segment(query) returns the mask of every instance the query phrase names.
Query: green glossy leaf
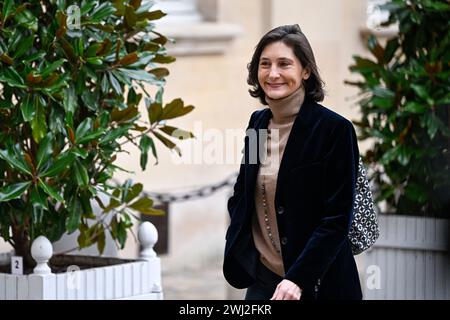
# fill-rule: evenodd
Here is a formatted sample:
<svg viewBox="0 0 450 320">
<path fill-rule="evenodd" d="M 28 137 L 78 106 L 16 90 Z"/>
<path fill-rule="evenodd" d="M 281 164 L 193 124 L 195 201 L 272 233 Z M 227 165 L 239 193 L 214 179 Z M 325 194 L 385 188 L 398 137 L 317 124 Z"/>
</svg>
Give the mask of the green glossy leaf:
<svg viewBox="0 0 450 320">
<path fill-rule="evenodd" d="M 151 208 L 153 204 L 153 200 L 149 198 L 145 197 L 139 199 L 133 203 L 129 205 L 129 207 L 135 210 L 142 211 L 140 210 L 145 210 Z"/>
<path fill-rule="evenodd" d="M 31 34 L 31 35 L 27 37 L 22 41 L 20 43 L 17 49 L 14 53 L 13 58 L 15 59 L 19 58 L 31 49 L 33 44 L 34 38 L 35 37 L 34 34 Z"/>
<path fill-rule="evenodd" d="M 24 120 L 28 122 L 32 120 L 33 120 L 35 113 L 36 107 L 34 104 L 33 94 L 27 94 L 22 100 L 20 104 L 20 106 L 22 114 Z"/>
<path fill-rule="evenodd" d="M 148 208 L 143 210 L 138 210 L 141 214 L 153 216 L 161 216 L 165 215 L 165 212 L 163 210 L 152 208 Z"/>
<path fill-rule="evenodd" d="M 393 38 L 387 42 L 386 48 L 384 52 L 384 56 L 383 59 L 385 63 L 389 63 L 394 56 L 394 55 L 396 51 L 399 47 L 398 39 L 397 38 Z"/>
<path fill-rule="evenodd" d="M 162 210 L 156 209 L 152 207 L 153 205 L 153 200 L 147 197 L 142 197 L 130 205 L 129 207 L 137 211 L 138 211 L 142 214 L 149 215 L 163 215 L 166 213 Z"/>
<path fill-rule="evenodd" d="M 78 185 L 82 187 L 86 187 L 89 183 L 89 179 L 88 172 L 86 168 L 80 161 L 76 160 L 75 161 L 73 167 L 75 175 L 75 179 L 76 179 Z"/>
<path fill-rule="evenodd" d="M 427 109 L 427 107 L 422 103 L 421 103 L 414 101 L 409 101 L 405 106 L 405 110 L 412 113 L 424 113 Z"/>
<path fill-rule="evenodd" d="M 122 249 L 124 248 L 127 237 L 127 231 L 125 226 L 124 223 L 120 222 L 118 222 L 117 225 L 116 230 L 117 228 L 117 239 L 120 245 L 121 250 Z"/>
<path fill-rule="evenodd" d="M 112 195 L 110 198 L 110 202 L 106 208 L 104 208 L 104 212 L 106 213 L 120 206 L 121 203 L 118 200 L 118 199 L 120 195 L 120 190 L 116 189 L 112 194 Z"/>
<path fill-rule="evenodd" d="M 149 137 L 145 135 L 143 135 L 140 140 L 140 142 L 139 146 L 141 151 L 140 162 L 141 169 L 144 171 L 146 168 L 146 167 L 148 160 L 148 151 L 150 147 L 150 144 L 153 143 L 152 139 Z"/>
<path fill-rule="evenodd" d="M 167 64 L 176 61 L 176 58 L 172 56 L 169 56 L 157 54 L 152 60 L 155 63 Z"/>
<path fill-rule="evenodd" d="M 89 91 L 84 91 L 81 97 L 83 102 L 90 110 L 94 111 L 98 111 L 99 107 L 99 103 L 100 97 L 98 89 L 93 92 Z"/>
<path fill-rule="evenodd" d="M 39 170 L 43 164 L 47 162 L 52 154 L 53 150 L 52 144 L 53 142 L 53 135 L 52 133 L 48 133 L 40 142 L 36 158 L 36 169 Z"/>
<path fill-rule="evenodd" d="M 86 134 L 90 131 L 91 131 L 93 120 L 92 122 L 92 118 L 87 118 L 83 120 L 78 126 L 75 133 L 75 140 L 76 144 L 78 144 L 80 139 L 86 136 Z"/>
<path fill-rule="evenodd" d="M 46 52 L 39 51 L 41 52 L 36 52 L 28 56 L 24 57 L 23 56 L 22 62 L 24 63 L 28 63 L 37 60 L 41 60 L 46 54 Z"/>
<path fill-rule="evenodd" d="M 87 158 L 88 154 L 88 151 L 82 148 L 80 148 L 74 147 L 72 150 L 73 153 L 77 156 L 83 159 Z"/>
<path fill-rule="evenodd" d="M 116 108 L 112 111 L 111 116 L 111 121 L 118 122 L 126 122 L 138 116 L 139 114 L 137 107 L 129 107 L 123 110 L 119 110 Z"/>
<path fill-rule="evenodd" d="M 351 66 L 350 69 L 353 72 L 360 72 L 364 74 L 372 72 L 379 70 L 379 66 L 374 62 L 371 60 L 355 56 L 353 58 L 355 59 L 356 63 L 356 64 Z"/>
<path fill-rule="evenodd" d="M 132 187 L 132 183 L 131 179 L 127 179 L 122 185 L 121 187 L 121 191 L 122 195 L 121 196 L 121 201 L 124 203 L 129 191 Z"/>
<path fill-rule="evenodd" d="M 87 63 L 94 65 L 95 65 L 99 66 L 103 64 L 103 60 L 101 58 L 95 57 L 91 57 L 86 59 Z"/>
<path fill-rule="evenodd" d="M 56 189 L 43 181 L 44 180 L 39 179 L 39 187 L 43 189 L 46 194 L 47 194 L 54 199 L 60 202 L 64 202 L 64 200 L 60 194 L 58 193 Z"/>
<path fill-rule="evenodd" d="M 380 87 L 379 86 L 374 88 L 373 87 L 372 91 L 375 96 L 382 98 L 391 98 L 391 99 L 395 98 L 395 93 L 390 90 L 391 89 Z"/>
<path fill-rule="evenodd" d="M 95 140 L 105 134 L 103 129 L 99 129 L 86 135 L 82 138 L 78 140 L 77 141 L 78 144 L 83 144 L 89 142 L 93 140 Z"/>
<path fill-rule="evenodd" d="M 105 73 L 102 78 L 101 83 L 101 89 L 103 93 L 108 93 L 110 89 L 108 78 L 106 73 Z"/>
<path fill-rule="evenodd" d="M 19 198 L 28 188 L 31 184 L 31 182 L 20 182 L 22 183 L 17 183 L 6 186 L 7 187 L 0 188 L 0 202 L 5 202 L 10 200 Z"/>
<path fill-rule="evenodd" d="M 77 106 L 77 97 L 76 95 L 74 86 L 70 86 L 70 87 L 64 90 L 64 96 L 63 105 L 66 112 L 74 114 Z"/>
<path fill-rule="evenodd" d="M 40 206 L 40 207 L 45 209 L 48 210 L 47 194 L 38 186 L 34 186 L 31 190 L 30 197 L 31 202 L 33 206 Z"/>
<path fill-rule="evenodd" d="M 66 58 L 72 63 L 76 63 L 78 59 L 75 50 L 73 46 L 66 38 L 63 37 L 59 39 L 62 48 Z"/>
<path fill-rule="evenodd" d="M 155 10 L 157 11 L 153 11 L 141 13 L 137 15 L 138 20 L 141 20 L 146 19 L 151 21 L 152 20 L 157 20 L 167 15 L 167 14 L 163 12 L 160 10 Z"/>
<path fill-rule="evenodd" d="M 43 106 L 39 103 L 38 104 L 39 98 L 40 97 L 36 96 L 34 98 L 35 114 L 31 122 L 32 134 L 34 141 L 39 144 L 40 142 L 45 136 L 47 132 L 47 126 L 45 110 Z"/>
<path fill-rule="evenodd" d="M 126 28 L 132 28 L 136 25 L 137 17 L 135 11 L 135 10 L 132 6 L 126 5 L 125 6 L 125 20 L 124 20 Z"/>
<path fill-rule="evenodd" d="M 97 4 L 95 1 L 88 1 L 84 3 L 85 4 L 81 6 L 80 11 L 80 15 L 83 16 L 89 13 Z"/>
<path fill-rule="evenodd" d="M 156 80 L 156 77 L 152 74 L 144 70 L 138 70 L 122 68 L 118 68 L 119 71 L 126 77 L 128 77 L 135 80 L 142 81 L 147 81 L 152 82 Z"/>
<path fill-rule="evenodd" d="M 99 225 L 99 228 L 97 232 L 97 239 L 96 237 L 97 243 L 97 248 L 99 252 L 100 255 L 103 254 L 105 248 L 106 240 L 104 229 L 103 225 Z"/>
<path fill-rule="evenodd" d="M 54 62 L 53 62 L 41 72 L 42 77 L 46 77 L 55 71 L 63 65 L 67 60 L 65 59 L 60 59 Z"/>
<path fill-rule="evenodd" d="M 167 120 L 165 119 L 170 119 L 180 117 L 192 111 L 195 108 L 192 106 L 184 106 L 183 100 L 179 99 L 175 99 L 166 105 L 163 109 L 162 119 Z"/>
<path fill-rule="evenodd" d="M 150 123 L 152 124 L 161 120 L 162 120 L 163 113 L 163 109 L 161 104 L 156 102 L 151 104 L 150 105 L 148 109 L 148 114 Z"/>
<path fill-rule="evenodd" d="M 3 0 L 2 13 L 2 18 L 4 22 L 10 15 L 14 10 L 14 1 L 12 0 L 5 0 L 4 2 Z"/>
<path fill-rule="evenodd" d="M 129 188 L 124 200 L 127 203 L 139 196 L 143 189 L 143 185 L 140 183 L 136 183 L 130 188 Z"/>
<path fill-rule="evenodd" d="M 172 141 L 155 131 L 153 133 L 157 139 L 161 141 L 164 145 L 170 149 L 176 150 L 175 151 L 179 154 L 177 155 L 181 156 L 181 151 Z"/>
<path fill-rule="evenodd" d="M 425 87 L 423 86 L 412 84 L 411 87 L 417 95 L 421 98 L 425 100 L 429 99 L 429 96 Z"/>
<path fill-rule="evenodd" d="M 110 81 L 110 83 L 115 92 L 119 95 L 122 95 L 122 89 L 120 84 L 111 72 L 108 73 L 108 74 Z"/>
<path fill-rule="evenodd" d="M 413 154 L 410 149 L 404 146 L 400 146 L 398 149 L 397 156 L 397 158 L 400 164 L 404 166 L 407 166 L 409 163 L 410 159 Z"/>
<path fill-rule="evenodd" d="M 393 107 L 394 100 L 391 98 L 386 98 L 374 97 L 372 100 L 373 105 L 384 109 L 389 109 L 392 107 Z"/>
<path fill-rule="evenodd" d="M 100 139 L 99 143 L 103 145 L 115 140 L 125 135 L 131 127 L 133 125 L 129 124 L 127 124 L 112 130 L 105 134 L 105 136 Z"/>
<path fill-rule="evenodd" d="M 433 114 L 429 114 L 425 115 L 425 123 L 427 127 L 427 132 L 430 138 L 433 139 L 435 136 L 439 128 L 439 122 L 440 120 Z"/>
<path fill-rule="evenodd" d="M 44 172 L 40 173 L 39 177 L 52 177 L 58 174 L 67 168 L 72 164 L 75 159 L 75 155 L 71 152 L 67 152 L 65 153 L 60 155 L 54 163 L 47 168 Z"/>
<path fill-rule="evenodd" d="M 17 169 L 23 173 L 27 173 L 27 174 L 31 175 L 31 170 L 29 166 L 23 158 L 23 156 L 18 157 L 17 155 L 13 154 L 12 150 L 8 149 L 9 150 L 0 150 L 0 158 L 4 160 L 12 167 L 16 169 Z"/>
<path fill-rule="evenodd" d="M 77 196 L 75 194 L 71 199 L 68 206 L 68 214 L 69 214 L 66 220 L 66 227 L 67 231 L 69 234 L 77 230 L 80 224 L 81 220 L 82 209 L 81 204 Z"/>
<path fill-rule="evenodd" d="M 105 18 L 109 16 L 115 12 L 116 10 L 113 5 L 109 2 L 103 2 L 93 10 L 90 16 L 90 20 L 93 21 L 100 22 Z"/>
<path fill-rule="evenodd" d="M 26 87 L 22 78 L 17 72 L 16 70 L 11 67 L 7 67 L 9 68 L 4 68 L 0 69 L 0 82 L 5 82 L 8 86 L 22 88 L 26 88 Z"/>
<path fill-rule="evenodd" d="M 14 18 L 17 22 L 20 25 L 32 31 L 37 32 L 38 28 L 38 21 L 37 17 L 33 15 L 33 13 L 29 10 L 24 10 L 18 14 L 15 15 Z"/>
</svg>

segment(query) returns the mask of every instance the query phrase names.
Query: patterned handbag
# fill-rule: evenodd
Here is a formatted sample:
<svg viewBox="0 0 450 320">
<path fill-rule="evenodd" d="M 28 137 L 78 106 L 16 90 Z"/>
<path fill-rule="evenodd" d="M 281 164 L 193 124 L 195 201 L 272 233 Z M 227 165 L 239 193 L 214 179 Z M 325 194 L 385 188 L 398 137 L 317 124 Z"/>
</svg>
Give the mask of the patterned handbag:
<svg viewBox="0 0 450 320">
<path fill-rule="evenodd" d="M 356 185 L 356 193 L 354 207 L 352 224 L 348 236 L 351 243 L 352 251 L 354 255 L 359 254 L 371 247 L 375 242 L 379 236 L 379 229 L 377 215 L 374 208 L 372 193 L 370 187 L 369 182 L 367 178 L 366 173 L 361 157 L 359 159 L 358 175 Z"/>
</svg>

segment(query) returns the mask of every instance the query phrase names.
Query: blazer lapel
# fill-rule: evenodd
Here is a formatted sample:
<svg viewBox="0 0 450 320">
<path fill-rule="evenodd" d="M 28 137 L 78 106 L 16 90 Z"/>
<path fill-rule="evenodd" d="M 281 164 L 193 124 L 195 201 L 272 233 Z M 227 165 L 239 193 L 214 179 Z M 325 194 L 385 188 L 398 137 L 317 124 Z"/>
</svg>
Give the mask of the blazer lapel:
<svg viewBox="0 0 450 320">
<path fill-rule="evenodd" d="M 263 143 L 267 137 L 267 130 L 269 121 L 272 116 L 269 108 L 262 110 L 260 118 L 256 121 L 254 129 L 255 130 L 252 134 L 256 134 L 256 139 L 249 138 L 249 144 L 256 143 L 256 145 L 248 146 L 247 152 L 256 152 L 256 158 L 257 162 L 253 163 L 249 160 L 255 159 L 255 155 L 246 154 L 246 173 L 245 180 L 247 188 L 246 189 L 247 197 L 251 202 L 254 197 L 254 188 L 256 183 L 256 179 L 259 168 L 261 161 L 260 156 L 262 151 L 261 147 L 265 145 Z"/>
<path fill-rule="evenodd" d="M 280 187 L 288 176 L 289 176 L 290 170 L 301 163 L 304 157 L 303 149 L 308 138 L 312 120 L 312 113 L 314 106 L 314 102 L 307 98 L 306 97 L 300 109 L 300 110 L 295 119 L 288 138 L 280 164 L 277 180 L 276 193 L 277 195 Z"/>
<path fill-rule="evenodd" d="M 289 174 L 290 170 L 301 162 L 303 158 L 303 148 L 308 137 L 308 131 L 311 126 L 311 121 L 314 121 L 312 114 L 315 102 L 306 97 L 295 119 L 285 147 L 285 149 L 280 164 L 277 181 L 276 194 L 278 194 L 278 190 Z M 256 121 L 255 126 L 256 139 L 251 139 L 247 140 L 252 144 L 256 140 L 256 146 L 248 146 L 246 150 L 251 152 L 253 150 L 257 150 L 256 163 L 249 162 L 252 158 L 247 153 L 246 165 L 246 174 L 245 179 L 247 199 L 253 202 L 256 179 L 260 164 L 260 155 L 264 152 L 260 148 L 265 145 L 264 143 L 267 137 L 267 130 L 269 121 L 272 117 L 271 109 L 267 108 L 262 111 L 260 118 Z"/>
</svg>

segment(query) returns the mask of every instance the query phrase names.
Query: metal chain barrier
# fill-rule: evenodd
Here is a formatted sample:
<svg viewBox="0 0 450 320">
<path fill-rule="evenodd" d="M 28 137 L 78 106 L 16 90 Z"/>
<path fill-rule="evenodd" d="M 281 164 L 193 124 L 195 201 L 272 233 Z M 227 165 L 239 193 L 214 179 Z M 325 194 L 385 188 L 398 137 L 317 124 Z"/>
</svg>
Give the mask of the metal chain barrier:
<svg viewBox="0 0 450 320">
<path fill-rule="evenodd" d="M 237 173 L 234 173 L 227 178 L 220 182 L 212 185 L 208 185 L 204 186 L 185 192 L 172 193 L 166 192 L 146 192 L 146 194 L 152 198 L 161 202 L 166 202 L 170 203 L 175 202 L 179 202 L 191 200 L 204 197 L 208 197 L 220 189 L 229 186 L 233 186 L 236 181 Z"/>
</svg>

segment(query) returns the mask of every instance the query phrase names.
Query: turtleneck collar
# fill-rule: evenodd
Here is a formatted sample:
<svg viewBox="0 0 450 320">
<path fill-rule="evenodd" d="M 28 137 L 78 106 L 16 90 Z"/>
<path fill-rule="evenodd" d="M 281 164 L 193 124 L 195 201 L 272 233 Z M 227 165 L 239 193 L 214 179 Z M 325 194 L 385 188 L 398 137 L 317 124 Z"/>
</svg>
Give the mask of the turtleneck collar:
<svg viewBox="0 0 450 320">
<path fill-rule="evenodd" d="M 272 122 L 276 124 L 283 124 L 288 123 L 293 121 L 298 113 L 303 102 L 305 97 L 304 87 L 300 86 L 299 88 L 288 96 L 278 99 L 271 99 L 267 95 L 265 99 L 268 104 L 270 109 L 272 113 Z"/>
</svg>

